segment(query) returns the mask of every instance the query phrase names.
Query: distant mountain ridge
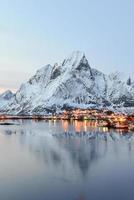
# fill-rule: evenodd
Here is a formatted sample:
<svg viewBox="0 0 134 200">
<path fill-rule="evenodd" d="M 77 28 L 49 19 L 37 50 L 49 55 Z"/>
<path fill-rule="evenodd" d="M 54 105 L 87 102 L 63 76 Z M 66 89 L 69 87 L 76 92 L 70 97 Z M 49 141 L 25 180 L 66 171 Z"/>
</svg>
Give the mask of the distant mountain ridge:
<svg viewBox="0 0 134 200">
<path fill-rule="evenodd" d="M 13 95 L 9 95 L 8 101 L 1 100 L 2 94 L 0 97 L 0 112 L 3 113 L 16 115 L 39 114 L 41 115 L 63 110 L 63 109 L 74 108 L 107 108 L 111 109 L 118 108 L 122 109 L 127 108 L 129 109 L 134 107 L 134 80 L 131 79 L 131 77 L 124 78 L 121 73 L 118 72 L 107 75 L 103 73 L 96 69 L 90 67 L 89 63 L 84 53 L 79 51 L 75 51 L 70 56 L 63 60 L 63 61 L 60 65 L 56 64 L 54 66 L 50 65 L 47 65 L 37 71 L 35 75 L 29 79 L 29 81 L 21 85 L 20 89 Z"/>
</svg>

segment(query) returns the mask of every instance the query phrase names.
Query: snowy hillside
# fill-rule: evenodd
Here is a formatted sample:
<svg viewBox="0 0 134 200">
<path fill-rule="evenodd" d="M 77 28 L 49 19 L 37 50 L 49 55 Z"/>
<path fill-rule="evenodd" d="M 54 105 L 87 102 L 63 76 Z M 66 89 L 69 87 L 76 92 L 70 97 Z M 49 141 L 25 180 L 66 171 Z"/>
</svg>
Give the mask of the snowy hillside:
<svg viewBox="0 0 134 200">
<path fill-rule="evenodd" d="M 82 107 L 88 108 L 97 107 L 95 108 L 108 107 L 130 107 L 134 107 L 134 82 L 130 77 L 125 78 L 118 72 L 108 75 L 106 75 L 99 71 L 90 67 L 88 60 L 86 58 L 84 53 L 78 51 L 74 52 L 61 63 L 60 65 L 56 64 L 54 66 L 48 65 L 45 66 L 39 70 L 37 72 L 26 84 L 22 84 L 20 88 L 15 95 L 8 99 L 4 105 L 0 98 L 0 112 L 4 113 L 13 114 L 42 114 L 55 112 L 57 110 L 61 110 L 65 108 L 73 107 L 84 108 Z"/>
<path fill-rule="evenodd" d="M 9 102 L 13 99 L 14 95 L 10 90 L 7 90 L 7 91 L 0 95 L 0 109 L 1 109 L 6 106 L 7 106 Z"/>
</svg>

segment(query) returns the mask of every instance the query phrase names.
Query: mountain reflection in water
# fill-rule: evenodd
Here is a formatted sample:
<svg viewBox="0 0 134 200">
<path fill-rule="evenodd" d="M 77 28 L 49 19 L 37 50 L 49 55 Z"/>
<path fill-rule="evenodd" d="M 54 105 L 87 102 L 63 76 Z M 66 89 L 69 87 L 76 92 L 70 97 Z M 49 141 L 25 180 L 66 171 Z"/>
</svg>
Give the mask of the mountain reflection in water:
<svg viewBox="0 0 134 200">
<path fill-rule="evenodd" d="M 127 199 L 131 199 L 131 197 L 134 193 L 131 189 L 131 187 L 134 183 L 134 176 L 132 172 L 134 165 L 134 159 L 133 155 L 134 151 L 134 136 L 132 132 L 109 130 L 106 128 L 97 128 L 96 121 L 44 121 L 22 120 L 18 120 L 19 126 L 4 126 L 0 127 L 0 162 L 6 163 L 0 169 L 0 178 L 2 177 L 4 181 L 0 183 L 0 193 L 2 196 L 3 200 L 8 199 L 8 196 L 12 196 L 14 200 L 16 199 L 43 200 L 55 199 L 76 200 L 84 200 L 89 199 L 96 200 L 100 199 L 100 195 L 104 199 L 126 199 L 124 194 L 125 191 L 123 181 L 125 181 L 128 185 L 128 191 L 131 195 Z M 8 169 L 8 177 L 6 174 Z M 129 185 L 127 180 L 130 180 Z"/>
</svg>

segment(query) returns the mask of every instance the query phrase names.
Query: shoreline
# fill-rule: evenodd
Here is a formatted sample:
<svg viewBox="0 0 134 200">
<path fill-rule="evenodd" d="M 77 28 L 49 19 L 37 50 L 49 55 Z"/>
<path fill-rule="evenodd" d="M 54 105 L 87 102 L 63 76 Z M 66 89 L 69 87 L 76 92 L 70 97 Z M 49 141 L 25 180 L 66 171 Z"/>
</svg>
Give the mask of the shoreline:
<svg viewBox="0 0 134 200">
<path fill-rule="evenodd" d="M 116 114 L 106 115 L 100 115 L 100 113 L 97 115 L 81 115 L 77 114 L 76 117 L 74 114 L 73 116 L 63 113 L 65 114 L 53 115 L 46 116 L 44 115 L 19 115 L 0 115 L 0 125 L 10 125 L 10 122 L 5 122 L 8 120 L 31 120 L 44 121 L 42 120 L 48 121 L 46 120 L 58 121 L 62 120 L 63 121 L 76 121 L 74 120 L 81 121 L 95 121 L 97 127 L 105 127 L 109 129 L 112 128 L 112 129 L 116 129 L 129 130 L 134 131 L 134 116 L 128 116 Z"/>
</svg>

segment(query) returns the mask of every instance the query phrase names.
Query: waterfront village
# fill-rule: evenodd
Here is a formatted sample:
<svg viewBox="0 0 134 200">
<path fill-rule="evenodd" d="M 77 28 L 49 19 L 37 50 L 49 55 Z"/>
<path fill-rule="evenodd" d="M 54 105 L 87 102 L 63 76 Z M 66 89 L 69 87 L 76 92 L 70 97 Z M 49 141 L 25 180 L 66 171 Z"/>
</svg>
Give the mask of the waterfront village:
<svg viewBox="0 0 134 200">
<path fill-rule="evenodd" d="M 134 131 L 134 115 L 127 115 L 119 113 L 116 113 L 112 111 L 104 109 L 103 110 L 95 109 L 72 109 L 68 110 L 64 110 L 63 112 L 55 113 L 54 113 L 50 115 L 25 115 L 21 116 L 17 115 L 18 116 L 4 115 L 0 115 L 0 120 L 13 119 L 25 119 L 44 120 L 75 120 L 84 121 L 86 120 L 95 121 L 98 127 L 103 127 L 119 129 L 128 129 L 132 131 Z"/>
</svg>

